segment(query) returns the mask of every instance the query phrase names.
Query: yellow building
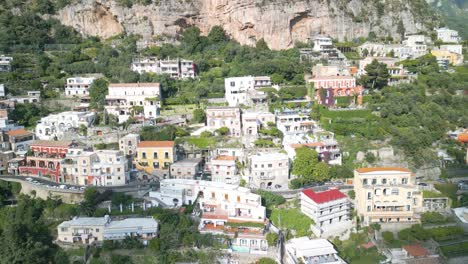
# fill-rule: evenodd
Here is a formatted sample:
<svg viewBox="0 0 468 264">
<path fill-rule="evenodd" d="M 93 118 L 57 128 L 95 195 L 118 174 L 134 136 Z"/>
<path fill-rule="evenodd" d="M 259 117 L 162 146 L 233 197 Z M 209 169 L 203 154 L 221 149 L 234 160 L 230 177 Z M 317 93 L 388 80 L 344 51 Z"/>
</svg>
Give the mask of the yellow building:
<svg viewBox="0 0 468 264">
<path fill-rule="evenodd" d="M 423 200 L 422 193 L 419 189 L 416 183 L 416 177 L 409 169 L 394 167 L 382 167 L 380 168 L 362 168 L 354 170 L 354 187 L 356 199 L 355 205 L 358 215 L 362 218 L 364 226 L 373 223 L 419 223 Z"/>
<path fill-rule="evenodd" d="M 175 152 L 174 141 L 141 141 L 137 147 L 137 155 L 134 160 L 135 165 L 137 170 L 144 171 L 149 174 L 156 174 L 163 170 L 168 170 L 170 165 L 176 160 Z"/>
<path fill-rule="evenodd" d="M 449 61 L 449 64 L 457 66 L 457 65 L 461 65 L 463 62 L 463 56 L 460 54 L 455 53 L 447 50 L 432 50 L 431 53 L 434 56 L 439 60 L 444 60 L 444 59 Z"/>
</svg>

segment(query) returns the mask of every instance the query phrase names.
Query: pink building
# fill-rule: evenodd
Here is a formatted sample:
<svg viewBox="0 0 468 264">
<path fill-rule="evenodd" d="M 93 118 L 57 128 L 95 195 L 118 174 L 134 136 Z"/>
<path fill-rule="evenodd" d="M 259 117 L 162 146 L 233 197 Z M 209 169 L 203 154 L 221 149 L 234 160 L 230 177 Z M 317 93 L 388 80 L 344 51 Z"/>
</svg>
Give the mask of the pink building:
<svg viewBox="0 0 468 264">
<path fill-rule="evenodd" d="M 241 111 L 239 107 L 207 107 L 206 111 L 207 123 L 207 127 L 211 130 L 215 130 L 220 128 L 225 127 L 229 128 L 230 135 L 240 137 L 242 132 L 241 127 Z"/>
<path fill-rule="evenodd" d="M 362 103 L 362 93 L 363 89 L 362 86 L 357 86 L 355 77 L 351 76 L 317 76 L 309 80 L 309 83 L 313 83 L 316 94 L 315 97 L 319 104 L 330 106 L 334 106 L 335 102 L 335 97 L 348 96 L 358 96 L 358 104 L 361 105 Z"/>
</svg>

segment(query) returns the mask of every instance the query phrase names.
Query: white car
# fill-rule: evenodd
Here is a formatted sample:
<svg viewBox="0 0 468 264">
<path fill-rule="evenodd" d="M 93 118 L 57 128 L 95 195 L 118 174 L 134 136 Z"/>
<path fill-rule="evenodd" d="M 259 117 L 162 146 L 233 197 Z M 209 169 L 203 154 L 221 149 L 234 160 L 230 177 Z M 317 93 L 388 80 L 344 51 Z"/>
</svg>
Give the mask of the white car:
<svg viewBox="0 0 468 264">
<path fill-rule="evenodd" d="M 66 185 L 60 185 L 59 188 L 62 189 L 67 189 Z"/>
<path fill-rule="evenodd" d="M 33 179 L 29 177 L 27 178 L 26 179 L 26 180 L 31 182 Z"/>
</svg>

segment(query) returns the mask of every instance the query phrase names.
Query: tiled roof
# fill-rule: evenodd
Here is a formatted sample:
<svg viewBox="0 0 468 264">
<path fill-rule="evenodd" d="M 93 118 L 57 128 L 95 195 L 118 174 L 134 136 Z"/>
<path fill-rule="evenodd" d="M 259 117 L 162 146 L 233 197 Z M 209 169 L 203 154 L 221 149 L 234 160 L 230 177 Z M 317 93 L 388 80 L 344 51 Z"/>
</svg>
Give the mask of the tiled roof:
<svg viewBox="0 0 468 264">
<path fill-rule="evenodd" d="M 408 252 L 408 254 L 414 257 L 420 257 L 429 255 L 429 252 L 423 247 L 419 245 L 415 244 L 413 245 L 405 245 L 401 247 Z"/>
<path fill-rule="evenodd" d="M 340 199 L 348 197 L 346 195 L 341 192 L 337 189 L 333 189 L 321 192 L 315 192 L 311 189 L 307 189 L 302 191 L 304 194 L 318 204 L 320 204 Z"/>
<path fill-rule="evenodd" d="M 291 144 L 290 146 L 295 149 L 305 146 L 308 147 L 319 147 L 324 146 L 324 143 L 322 142 L 312 142 L 312 143 L 296 144 Z"/>
<path fill-rule="evenodd" d="M 68 147 L 74 142 L 70 141 L 60 141 L 42 140 L 36 140 L 30 145 L 32 146 L 51 147 Z"/>
<path fill-rule="evenodd" d="M 158 83 L 111 83 L 110 85 L 109 83 L 109 88 L 116 87 L 158 87 L 161 85 Z"/>
<path fill-rule="evenodd" d="M 407 169 L 408 168 L 396 167 L 377 167 L 373 168 L 359 168 L 355 170 L 360 173 L 365 173 L 383 171 L 396 171 L 407 172 L 411 173 L 411 170 Z"/>
<path fill-rule="evenodd" d="M 140 141 L 142 142 L 138 143 L 138 148 L 170 148 L 174 147 L 174 141 Z"/>
<path fill-rule="evenodd" d="M 229 160 L 233 161 L 237 159 L 235 158 L 237 157 L 233 156 L 222 155 L 217 157 L 213 160 Z"/>
<path fill-rule="evenodd" d="M 318 76 L 312 79 L 313 80 L 327 80 L 344 79 L 356 79 L 352 76 Z"/>
<path fill-rule="evenodd" d="M 16 130 L 12 130 L 7 132 L 7 135 L 10 136 L 15 137 L 24 136 L 28 136 L 33 134 L 33 133 L 28 131 L 24 129 L 18 129 Z"/>
</svg>

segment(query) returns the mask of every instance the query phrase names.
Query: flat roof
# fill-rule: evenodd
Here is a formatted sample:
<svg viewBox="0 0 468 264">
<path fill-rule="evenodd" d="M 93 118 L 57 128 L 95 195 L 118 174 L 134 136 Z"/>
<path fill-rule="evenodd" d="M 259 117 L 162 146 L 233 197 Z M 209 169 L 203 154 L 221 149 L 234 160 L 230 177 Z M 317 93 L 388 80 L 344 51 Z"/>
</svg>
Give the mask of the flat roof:
<svg viewBox="0 0 468 264">
<path fill-rule="evenodd" d="M 174 166 L 191 166 L 196 165 L 201 162 L 202 159 L 200 158 L 189 158 L 191 159 L 186 159 L 178 161 L 170 165 L 173 167 Z"/>
<path fill-rule="evenodd" d="M 263 153 L 258 153 L 254 155 L 251 156 L 251 160 L 254 161 L 269 161 L 283 159 L 289 159 L 287 155 L 282 153 L 277 152 L 273 152 L 269 153 L 261 152 Z"/>
<path fill-rule="evenodd" d="M 286 243 L 291 245 L 298 251 L 299 255 L 306 257 L 311 257 L 324 255 L 331 254 L 336 254 L 337 252 L 331 243 L 325 239 L 310 239 L 307 237 L 302 237 L 298 238 L 293 238 Z"/>
<path fill-rule="evenodd" d="M 71 220 L 62 222 L 59 226 L 60 227 L 80 226 L 100 226 L 104 225 L 109 221 L 104 217 L 76 217 Z"/>
<path fill-rule="evenodd" d="M 111 83 L 110 85 L 109 83 L 109 88 L 130 87 L 158 87 L 161 85 L 158 83 Z"/>
<path fill-rule="evenodd" d="M 105 231 L 104 229 L 104 234 L 108 233 L 109 229 L 128 229 L 132 228 L 141 227 L 145 229 L 157 229 L 158 225 L 157 221 L 151 217 L 147 217 L 149 218 L 127 218 L 127 219 L 111 221 L 106 227 Z"/>
</svg>

